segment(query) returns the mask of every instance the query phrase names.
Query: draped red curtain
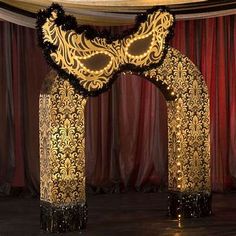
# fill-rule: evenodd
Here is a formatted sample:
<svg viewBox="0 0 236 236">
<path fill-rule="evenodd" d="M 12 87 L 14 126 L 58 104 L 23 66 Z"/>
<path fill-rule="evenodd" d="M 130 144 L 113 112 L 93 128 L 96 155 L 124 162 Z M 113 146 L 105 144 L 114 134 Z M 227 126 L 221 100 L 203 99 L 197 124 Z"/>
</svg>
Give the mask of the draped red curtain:
<svg viewBox="0 0 236 236">
<path fill-rule="evenodd" d="M 130 188 L 149 191 L 154 188 L 167 187 L 167 114 L 165 101 L 161 93 L 150 83 L 135 75 L 120 75 L 121 79 L 116 81 L 111 90 L 95 98 L 89 98 L 86 110 L 86 161 L 87 181 L 89 185 L 105 191 L 118 191 Z M 39 188 L 38 118 L 38 99 L 41 82 L 49 70 L 37 45 L 35 32 L 36 31 L 4 22 L 0 22 L 0 44 L 3 50 L 0 50 L 0 170 L 0 194 L 8 193 L 11 186 L 16 187 L 22 187 L 26 186 L 36 193 Z M 211 114 L 211 151 L 212 185 L 214 191 L 223 191 L 233 188 L 236 175 L 236 65 L 235 57 L 236 53 L 236 16 L 222 17 L 202 20 L 188 21 L 180 21 L 176 23 L 175 34 L 171 44 L 185 54 L 197 65 L 204 76 L 209 90 Z"/>
<path fill-rule="evenodd" d="M 0 194 L 9 194 L 10 187 L 27 187 L 33 192 L 39 192 L 39 156 L 38 125 L 38 103 L 39 93 L 42 81 L 49 70 L 42 55 L 41 51 L 37 45 L 36 35 L 34 30 L 5 22 L 0 22 L 0 43 L 1 47 L 0 54 L 0 92 L 1 90 L 0 99 Z"/>
<path fill-rule="evenodd" d="M 121 75 L 121 78 L 115 82 L 110 92 L 104 94 L 97 98 L 90 98 L 87 105 L 86 122 L 86 142 L 87 180 L 93 186 L 107 188 L 112 191 L 121 191 L 130 188 L 134 188 L 145 191 L 155 190 L 156 186 L 165 188 L 167 184 L 167 109 L 164 97 L 154 85 L 135 75 Z"/>
</svg>

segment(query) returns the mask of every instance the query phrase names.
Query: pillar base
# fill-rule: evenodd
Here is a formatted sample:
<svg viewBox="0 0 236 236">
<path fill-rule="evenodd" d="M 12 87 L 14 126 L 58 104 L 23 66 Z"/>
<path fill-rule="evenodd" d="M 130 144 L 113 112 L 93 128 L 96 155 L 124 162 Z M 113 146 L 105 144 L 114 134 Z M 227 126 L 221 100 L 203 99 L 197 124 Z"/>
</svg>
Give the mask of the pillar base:
<svg viewBox="0 0 236 236">
<path fill-rule="evenodd" d="M 62 233 L 80 230 L 85 228 L 86 227 L 87 219 L 87 207 L 86 203 L 71 204 L 65 205 L 55 205 L 48 202 L 41 201 L 40 204 L 40 228 L 48 232 L 57 233 Z"/>
<path fill-rule="evenodd" d="M 208 216 L 212 214 L 212 210 L 211 206 L 212 198 L 211 193 L 207 192 L 192 192 L 194 193 L 188 192 L 169 192 L 168 197 L 168 215 L 174 218 L 186 218 L 199 217 Z"/>
</svg>

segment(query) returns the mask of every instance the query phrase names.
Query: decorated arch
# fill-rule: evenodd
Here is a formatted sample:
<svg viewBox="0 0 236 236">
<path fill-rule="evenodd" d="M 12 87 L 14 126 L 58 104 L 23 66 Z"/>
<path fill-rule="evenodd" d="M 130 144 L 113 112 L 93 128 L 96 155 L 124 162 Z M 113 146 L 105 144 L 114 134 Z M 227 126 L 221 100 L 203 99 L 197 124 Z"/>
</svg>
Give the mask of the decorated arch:
<svg viewBox="0 0 236 236">
<path fill-rule="evenodd" d="M 146 13 L 137 17 L 136 24 L 132 30 L 116 37 L 112 37 L 104 33 L 99 33 L 87 26 L 77 26 L 76 20 L 71 16 L 67 16 L 59 5 L 54 4 L 38 14 L 37 26 L 39 37 L 39 41 L 48 62 L 54 69 L 53 73 L 44 81 L 40 96 L 39 108 L 40 126 L 40 185 L 41 227 L 45 230 L 52 232 L 65 232 L 85 228 L 87 219 L 87 208 L 85 190 L 85 175 L 84 110 L 87 100 L 91 96 L 96 96 L 109 89 L 120 72 L 129 72 L 136 73 L 156 85 L 162 92 L 166 100 L 168 115 L 168 187 L 169 215 L 173 217 L 199 217 L 211 214 L 210 158 L 209 121 L 209 100 L 207 88 L 202 75 L 192 62 L 178 51 L 167 44 L 172 32 L 174 16 L 166 10 L 154 8 Z"/>
</svg>

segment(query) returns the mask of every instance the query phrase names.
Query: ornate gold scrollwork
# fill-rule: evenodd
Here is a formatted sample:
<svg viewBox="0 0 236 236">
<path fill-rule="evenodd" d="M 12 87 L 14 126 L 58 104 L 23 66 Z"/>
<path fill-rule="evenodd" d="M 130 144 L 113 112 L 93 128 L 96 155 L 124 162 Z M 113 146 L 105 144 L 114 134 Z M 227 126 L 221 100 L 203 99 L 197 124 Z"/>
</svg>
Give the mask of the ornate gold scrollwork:
<svg viewBox="0 0 236 236">
<path fill-rule="evenodd" d="M 58 9 L 54 9 L 41 27 L 43 44 L 49 43 L 57 48 L 49 54 L 49 55 L 55 64 L 63 70 L 69 75 L 73 75 L 79 82 L 82 87 L 89 92 L 101 89 L 107 85 L 112 78 L 113 74 L 123 65 L 130 64 L 140 68 L 149 66 L 154 63 L 158 63 L 162 58 L 164 53 L 164 49 L 166 45 L 166 38 L 173 23 L 173 17 L 170 13 L 159 10 L 147 15 L 147 20 L 140 24 L 136 32 L 127 36 L 122 39 L 115 40 L 108 44 L 106 38 L 97 37 L 90 39 L 87 38 L 85 32 L 78 33 L 74 30 L 63 30 L 62 25 L 58 26 L 56 23 L 58 19 Z"/>
</svg>

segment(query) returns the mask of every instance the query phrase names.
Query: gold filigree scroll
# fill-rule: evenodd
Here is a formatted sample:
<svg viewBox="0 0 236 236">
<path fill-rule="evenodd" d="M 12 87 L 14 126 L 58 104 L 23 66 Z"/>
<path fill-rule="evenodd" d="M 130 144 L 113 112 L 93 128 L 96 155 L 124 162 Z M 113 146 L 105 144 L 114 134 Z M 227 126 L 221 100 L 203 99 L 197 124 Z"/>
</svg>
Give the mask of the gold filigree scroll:
<svg viewBox="0 0 236 236">
<path fill-rule="evenodd" d="M 86 102 L 86 100 L 76 93 L 74 89 L 69 82 L 61 79 L 56 75 L 52 78 L 52 82 L 46 90 L 41 92 L 39 100 L 39 123 L 40 145 L 40 200 L 51 203 L 54 205 L 62 205 L 85 202 L 85 161 L 84 126 L 84 109 Z"/>
<path fill-rule="evenodd" d="M 169 190 L 184 192 L 199 192 L 203 191 L 210 192 L 210 148 L 209 131 L 210 127 L 209 110 L 209 100 L 207 87 L 201 74 L 194 64 L 190 60 L 175 49 L 169 47 L 166 57 L 163 63 L 160 67 L 144 72 L 144 76 L 152 82 L 160 80 L 168 86 L 178 97 L 172 101 L 167 101 L 168 115 L 168 183 Z"/>
<path fill-rule="evenodd" d="M 112 79 L 112 75 L 124 64 L 131 64 L 140 67 L 149 66 L 150 64 L 157 63 L 161 60 L 164 52 L 166 38 L 169 32 L 169 28 L 173 25 L 173 17 L 169 12 L 156 11 L 148 15 L 146 22 L 141 23 L 136 33 L 130 35 L 119 40 L 116 40 L 108 44 L 105 38 L 96 37 L 91 40 L 86 38 L 85 31 L 79 34 L 72 30 L 63 31 L 62 27 L 56 24 L 58 17 L 57 8 L 51 12 L 51 16 L 47 18 L 45 23 L 41 27 L 43 44 L 49 43 L 56 47 L 56 50 L 50 53 L 49 55 L 55 64 L 68 74 L 74 76 L 79 82 L 81 86 L 89 92 L 101 89 Z"/>
</svg>

